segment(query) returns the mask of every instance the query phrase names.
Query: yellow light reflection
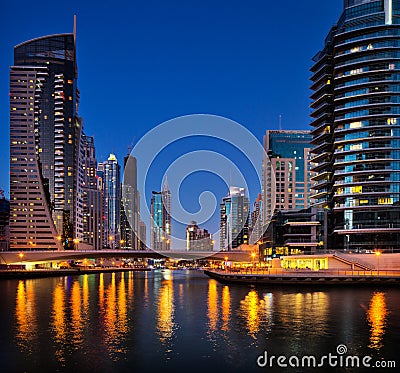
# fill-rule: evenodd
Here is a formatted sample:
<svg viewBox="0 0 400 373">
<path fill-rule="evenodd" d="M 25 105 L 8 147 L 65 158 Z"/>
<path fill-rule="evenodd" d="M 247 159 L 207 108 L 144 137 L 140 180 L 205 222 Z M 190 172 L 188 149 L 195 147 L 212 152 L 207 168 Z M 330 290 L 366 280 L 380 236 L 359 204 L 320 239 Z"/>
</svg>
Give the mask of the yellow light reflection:
<svg viewBox="0 0 400 373">
<path fill-rule="evenodd" d="M 382 341 L 385 333 L 386 323 L 386 318 L 388 314 L 388 310 L 386 304 L 385 294 L 382 292 L 376 292 L 372 296 L 367 314 L 368 321 L 370 325 L 370 342 L 369 347 L 373 349 L 380 350 L 383 346 Z"/>
<path fill-rule="evenodd" d="M 242 315 L 246 320 L 247 329 L 250 335 L 255 338 L 255 334 L 257 334 L 259 330 L 260 316 L 260 300 L 258 294 L 255 290 L 252 290 L 246 295 L 245 299 L 241 301 L 240 311 Z"/>
<path fill-rule="evenodd" d="M 128 332 L 128 328 L 127 307 L 126 291 L 125 286 L 125 273 L 122 273 L 122 275 L 121 280 L 119 284 L 118 297 L 118 329 L 121 336 L 122 337 Z"/>
<path fill-rule="evenodd" d="M 173 284 L 172 280 L 164 280 L 160 289 L 159 295 L 158 306 L 158 313 L 157 328 L 160 335 L 160 341 L 164 343 L 173 336 L 174 330 L 174 303 Z"/>
<path fill-rule="evenodd" d="M 114 346 L 117 339 L 117 326 L 116 303 L 116 294 L 115 273 L 112 273 L 111 278 L 111 282 L 109 286 L 106 291 L 106 302 L 105 313 L 104 317 L 105 329 L 105 341 L 108 346 L 111 353 L 114 352 Z"/>
<path fill-rule="evenodd" d="M 65 294 L 64 289 L 61 282 L 54 288 L 53 295 L 53 311 L 52 315 L 53 323 L 52 328 L 54 332 L 54 339 L 57 345 L 59 345 L 55 353 L 57 360 L 62 363 L 65 363 L 64 349 L 64 345 L 66 341 L 67 334 L 67 330 L 65 316 Z"/>
<path fill-rule="evenodd" d="M 99 278 L 99 287 L 98 291 L 99 295 L 99 305 L 101 309 L 104 309 L 104 274 L 102 273 L 100 273 Z"/>
<path fill-rule="evenodd" d="M 208 296 L 208 309 L 209 327 L 210 331 L 214 332 L 215 331 L 217 327 L 218 317 L 218 300 L 217 285 L 217 281 L 212 279 L 210 281 L 209 279 Z"/>
<path fill-rule="evenodd" d="M 83 292 L 83 306 L 85 315 L 88 317 L 89 299 L 89 291 L 88 278 L 88 274 L 85 274 L 83 277 L 83 284 L 82 288 Z"/>
<path fill-rule="evenodd" d="M 222 326 L 222 330 L 225 331 L 229 331 L 229 326 L 230 314 L 231 310 L 230 309 L 231 303 L 229 287 L 225 285 L 222 291 L 222 322 L 223 322 Z"/>
<path fill-rule="evenodd" d="M 128 292 L 130 299 L 133 299 L 134 287 L 134 279 L 133 272 L 129 272 L 128 279 Z"/>
<path fill-rule="evenodd" d="M 83 327 L 82 307 L 81 300 L 81 289 L 78 281 L 75 281 L 72 286 L 71 295 L 71 325 L 72 339 L 74 343 L 75 348 L 79 348 L 79 346 L 83 341 L 82 335 Z"/>
<path fill-rule="evenodd" d="M 301 335 L 304 333 L 304 329 L 312 325 L 313 329 L 318 331 L 320 334 L 327 332 L 329 321 L 328 315 L 329 305 L 329 297 L 327 293 L 321 292 L 310 292 L 306 293 L 297 293 L 281 294 L 277 299 L 277 307 L 285 311 L 279 314 L 281 321 L 288 330 L 291 330 L 294 335 Z"/>
<path fill-rule="evenodd" d="M 26 281 L 26 288 L 24 280 L 20 280 L 17 287 L 16 302 L 16 308 L 15 312 L 16 316 L 16 327 L 17 331 L 16 336 L 18 347 L 24 352 L 31 353 L 34 339 L 36 338 L 36 330 L 37 328 L 35 311 L 34 294 L 33 285 L 32 281 Z"/>
</svg>

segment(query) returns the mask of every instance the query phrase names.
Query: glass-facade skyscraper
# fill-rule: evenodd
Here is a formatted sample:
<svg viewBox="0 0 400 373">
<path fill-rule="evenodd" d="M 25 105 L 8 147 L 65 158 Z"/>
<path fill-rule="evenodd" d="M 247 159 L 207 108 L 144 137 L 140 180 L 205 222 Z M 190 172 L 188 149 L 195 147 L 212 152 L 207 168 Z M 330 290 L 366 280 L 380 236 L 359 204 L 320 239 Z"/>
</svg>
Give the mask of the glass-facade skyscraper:
<svg viewBox="0 0 400 373">
<path fill-rule="evenodd" d="M 82 181 L 81 146 L 82 124 L 78 116 L 79 92 L 77 85 L 77 74 L 75 33 L 46 36 L 31 40 L 18 45 L 14 48 L 14 64 L 10 70 L 10 199 L 11 206 L 10 233 L 10 248 L 19 250 L 34 249 L 49 249 L 58 250 L 74 248 L 83 237 L 83 222 Z"/>
<path fill-rule="evenodd" d="M 151 249 L 157 251 L 166 251 L 170 250 L 171 238 L 171 194 L 167 182 L 165 182 L 161 192 L 153 191 L 151 201 L 151 218 L 150 224 L 151 230 L 150 234 L 151 238 Z"/>
<path fill-rule="evenodd" d="M 312 147 L 311 142 L 312 138 L 310 131 L 298 130 L 267 130 L 264 139 L 265 158 L 263 164 L 263 218 L 264 226 L 268 224 L 275 210 L 302 209 L 307 208 L 310 203 L 310 152 Z"/>
<path fill-rule="evenodd" d="M 120 166 L 115 155 L 111 153 L 109 157 L 106 161 L 99 163 L 98 168 L 98 176 L 101 178 L 100 183 L 103 193 L 103 242 L 104 246 L 112 249 L 119 248 L 121 244 L 120 239 L 120 210 L 121 204 L 120 200 L 121 196 L 120 189 L 121 186 L 120 181 Z"/>
<path fill-rule="evenodd" d="M 330 31 L 325 40 L 325 46 L 314 58 L 312 69 L 312 110 L 313 158 L 313 205 L 324 207 L 329 211 L 331 232 L 330 247 L 355 251 L 381 250 L 386 251 L 398 250 L 400 241 L 400 0 L 345 0 L 343 12 L 338 22 Z"/>
<path fill-rule="evenodd" d="M 230 186 L 228 195 L 222 199 L 222 203 L 220 205 L 220 250 L 225 250 L 229 251 L 238 247 L 243 244 L 249 244 L 249 198 L 246 196 L 244 188 Z"/>
</svg>

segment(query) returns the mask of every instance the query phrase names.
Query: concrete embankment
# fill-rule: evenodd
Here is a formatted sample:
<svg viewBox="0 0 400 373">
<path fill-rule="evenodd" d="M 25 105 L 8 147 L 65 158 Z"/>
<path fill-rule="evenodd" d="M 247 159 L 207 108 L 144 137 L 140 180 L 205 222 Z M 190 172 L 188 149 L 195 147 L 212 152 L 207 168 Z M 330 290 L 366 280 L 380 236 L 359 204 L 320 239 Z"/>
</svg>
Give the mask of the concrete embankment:
<svg viewBox="0 0 400 373">
<path fill-rule="evenodd" d="M 119 272 L 144 271 L 148 271 L 151 269 L 145 268 L 95 268 L 91 269 L 85 268 L 75 268 L 71 269 L 57 269 L 49 270 L 45 269 L 41 270 L 0 270 L 0 279 L 18 279 L 41 278 L 49 277 L 70 276 L 76 276 L 86 274 L 106 273 Z"/>
<path fill-rule="evenodd" d="M 276 285 L 307 286 L 311 285 L 362 286 L 368 285 L 371 286 L 400 286 L 400 274 L 383 274 L 373 273 L 349 274 L 344 271 L 343 273 L 338 272 L 336 273 L 308 272 L 299 271 L 275 273 L 264 273 L 260 274 L 256 273 L 235 273 L 207 270 L 203 272 L 210 277 L 222 283 L 233 284 L 262 285 Z"/>
</svg>

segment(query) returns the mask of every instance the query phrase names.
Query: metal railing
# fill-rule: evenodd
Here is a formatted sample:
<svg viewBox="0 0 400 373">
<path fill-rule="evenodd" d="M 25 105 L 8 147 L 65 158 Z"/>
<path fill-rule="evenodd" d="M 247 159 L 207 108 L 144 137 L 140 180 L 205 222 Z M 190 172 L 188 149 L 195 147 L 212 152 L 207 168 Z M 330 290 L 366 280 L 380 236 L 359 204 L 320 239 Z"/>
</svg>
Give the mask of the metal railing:
<svg viewBox="0 0 400 373">
<path fill-rule="evenodd" d="M 265 276 L 292 277 L 319 278 L 328 277 L 326 278 L 335 277 L 400 277 L 400 270 L 350 270 L 332 269 L 310 270 L 289 269 L 277 268 L 261 268 L 232 269 L 213 269 L 208 271 L 221 275 L 240 276 Z"/>
</svg>

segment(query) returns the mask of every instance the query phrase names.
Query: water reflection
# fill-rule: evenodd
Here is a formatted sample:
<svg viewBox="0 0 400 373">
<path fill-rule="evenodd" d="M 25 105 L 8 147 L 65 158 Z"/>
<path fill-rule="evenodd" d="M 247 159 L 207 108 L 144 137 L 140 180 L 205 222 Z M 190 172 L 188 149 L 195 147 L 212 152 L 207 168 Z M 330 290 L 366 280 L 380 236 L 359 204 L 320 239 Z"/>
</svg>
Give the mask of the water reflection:
<svg viewBox="0 0 400 373">
<path fill-rule="evenodd" d="M 246 324 L 248 332 L 254 339 L 259 330 L 260 316 L 260 300 L 257 291 L 251 290 L 246 296 L 244 300 L 241 300 L 240 305 L 240 312 L 242 316 L 246 320 Z"/>
<path fill-rule="evenodd" d="M 382 343 L 385 332 L 386 326 L 386 321 L 388 310 L 386 304 L 385 294 L 382 292 L 377 292 L 372 295 L 369 307 L 367 311 L 367 315 L 368 321 L 370 325 L 370 343 L 368 347 L 372 349 L 379 350 L 383 347 L 383 343 Z"/>
<path fill-rule="evenodd" d="M 17 288 L 15 316 L 16 314 L 16 325 L 17 331 L 16 336 L 17 344 L 22 351 L 30 354 L 32 351 L 33 342 L 36 338 L 37 325 L 35 312 L 34 291 L 34 286 L 32 281 L 27 281 L 19 280 Z"/>
<path fill-rule="evenodd" d="M 174 301 L 173 284 L 172 275 L 168 280 L 163 280 L 161 287 L 159 291 L 158 308 L 157 329 L 160 336 L 160 341 L 164 343 L 171 339 L 174 333 L 175 324 L 174 321 L 174 309 L 175 311 Z"/>
<path fill-rule="evenodd" d="M 222 292 L 222 327 L 221 329 L 226 332 L 229 331 L 229 326 L 231 307 L 231 303 L 229 287 L 228 286 L 224 286 Z"/>
<path fill-rule="evenodd" d="M 86 275 L 83 275 L 83 283 L 82 287 L 83 293 L 83 311 L 86 317 L 88 317 L 89 303 L 89 291 L 88 278 L 88 274 L 84 274 Z"/>
<path fill-rule="evenodd" d="M 84 321 L 82 315 L 82 307 L 81 290 L 79 282 L 77 280 L 73 282 L 71 293 L 71 324 L 70 328 L 72 333 L 72 338 L 75 349 L 79 348 L 83 341 L 83 333 Z"/>
<path fill-rule="evenodd" d="M 209 332 L 213 332 L 215 331 L 217 327 L 218 317 L 218 300 L 217 283 L 215 280 L 211 279 L 209 282 L 208 291 L 208 311 L 207 313 L 209 321 Z"/>
<path fill-rule="evenodd" d="M 53 323 L 52 328 L 54 335 L 54 340 L 57 345 L 55 355 L 57 359 L 60 363 L 65 363 L 64 349 L 64 345 L 67 339 L 67 327 L 65 317 L 65 292 L 62 283 L 58 283 L 53 292 L 53 308 L 52 319 Z"/>
<path fill-rule="evenodd" d="M 281 315 L 281 321 L 285 326 L 289 330 L 297 336 L 303 335 L 305 330 L 311 329 L 316 330 L 320 333 L 326 332 L 328 325 L 329 297 L 327 293 L 321 292 L 311 292 L 309 293 L 299 293 L 281 294 L 277 303 L 277 307 L 282 310 Z"/>
<path fill-rule="evenodd" d="M 118 296 L 118 331 L 120 335 L 121 338 L 125 336 L 129 329 L 128 327 L 127 306 L 127 302 L 125 284 L 125 273 L 122 273 L 121 278 L 119 285 Z"/>
</svg>

